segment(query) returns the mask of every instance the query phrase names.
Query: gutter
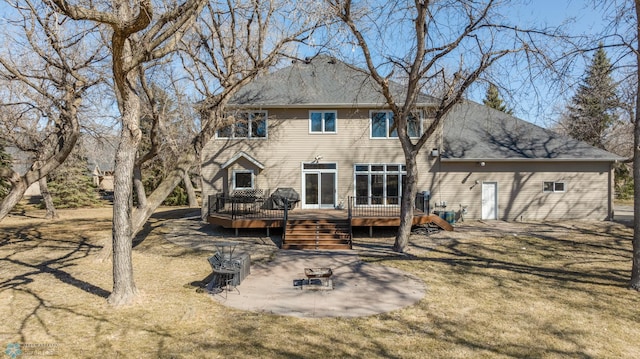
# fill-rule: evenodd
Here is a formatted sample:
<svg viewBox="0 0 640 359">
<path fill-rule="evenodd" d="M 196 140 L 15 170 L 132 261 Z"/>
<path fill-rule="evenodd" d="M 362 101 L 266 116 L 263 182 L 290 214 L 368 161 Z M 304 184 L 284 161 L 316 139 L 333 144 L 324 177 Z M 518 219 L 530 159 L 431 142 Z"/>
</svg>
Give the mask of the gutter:
<svg viewBox="0 0 640 359">
<path fill-rule="evenodd" d="M 466 158 L 462 159 L 454 158 L 448 158 L 440 157 L 441 162 L 463 163 L 468 162 L 498 162 L 502 163 L 517 162 L 609 162 L 618 163 L 621 158 L 508 158 Z"/>
<path fill-rule="evenodd" d="M 316 104 L 310 103 L 305 103 L 303 104 L 288 104 L 284 105 L 280 104 L 229 104 L 225 107 L 229 109 L 284 109 L 295 108 L 297 109 L 302 108 L 311 110 L 316 109 L 367 109 L 374 108 L 387 109 L 390 107 L 385 103 L 320 103 Z M 430 104 L 420 103 L 415 105 L 418 108 L 431 107 L 436 105 L 434 104 Z M 402 104 L 398 104 L 398 106 L 402 106 Z"/>
</svg>

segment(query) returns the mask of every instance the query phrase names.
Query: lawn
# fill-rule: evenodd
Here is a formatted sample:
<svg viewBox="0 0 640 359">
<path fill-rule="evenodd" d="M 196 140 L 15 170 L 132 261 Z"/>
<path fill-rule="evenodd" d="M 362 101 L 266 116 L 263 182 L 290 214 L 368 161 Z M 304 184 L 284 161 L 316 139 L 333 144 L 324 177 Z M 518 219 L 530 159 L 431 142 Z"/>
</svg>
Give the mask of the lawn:
<svg viewBox="0 0 640 359">
<path fill-rule="evenodd" d="M 631 263 L 631 229 L 613 222 L 574 222 L 540 223 L 470 222 L 456 226 L 456 231 L 413 236 L 407 256 L 388 255 L 394 240 L 382 230 L 375 238 L 367 238 L 366 231 L 358 232 L 355 249 L 366 261 L 403 270 L 424 280 L 426 296 L 413 306 L 375 316 L 352 318 L 308 319 L 229 309 L 190 285 L 208 275 L 207 253 L 177 244 L 182 228 L 174 217 L 182 218 L 187 210 L 166 209 L 154 218 L 133 251 L 135 276 L 140 293 L 138 302 L 125 308 L 112 308 L 105 302 L 111 288 L 111 262 L 102 249 L 111 229 L 109 209 L 61 210 L 62 219 L 51 221 L 40 219 L 41 212 L 33 211 L 14 215 L 0 223 L 0 343 L 3 353 L 9 344 L 18 343 L 24 356 L 159 358 L 227 357 L 238 358 L 308 357 L 463 358 L 640 358 L 640 293 L 626 289 Z M 268 261 L 276 247 L 264 241 L 264 233 L 244 233 L 236 239 L 256 248 L 256 261 Z M 232 234 L 222 231 L 211 239 Z"/>
</svg>

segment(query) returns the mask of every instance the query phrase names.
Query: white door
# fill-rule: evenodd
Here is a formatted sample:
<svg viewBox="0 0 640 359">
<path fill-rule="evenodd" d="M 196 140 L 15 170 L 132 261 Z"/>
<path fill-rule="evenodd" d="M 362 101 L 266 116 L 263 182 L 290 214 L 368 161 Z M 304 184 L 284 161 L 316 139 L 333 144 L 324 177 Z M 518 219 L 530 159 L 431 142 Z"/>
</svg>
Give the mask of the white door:
<svg viewBox="0 0 640 359">
<path fill-rule="evenodd" d="M 497 182 L 482 182 L 482 219 L 492 220 L 497 218 L 498 209 L 497 204 Z"/>
<path fill-rule="evenodd" d="M 304 198 L 303 208 L 334 208 L 335 204 L 336 172 L 304 172 Z"/>
</svg>

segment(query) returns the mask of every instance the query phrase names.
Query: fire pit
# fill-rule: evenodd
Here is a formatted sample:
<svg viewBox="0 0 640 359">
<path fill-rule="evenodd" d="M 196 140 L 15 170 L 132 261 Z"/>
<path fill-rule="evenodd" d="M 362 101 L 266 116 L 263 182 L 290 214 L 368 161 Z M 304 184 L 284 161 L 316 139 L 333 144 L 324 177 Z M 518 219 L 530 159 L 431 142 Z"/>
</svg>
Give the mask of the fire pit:
<svg viewBox="0 0 640 359">
<path fill-rule="evenodd" d="M 309 279 L 323 278 L 327 278 L 331 277 L 333 273 L 331 268 L 304 268 L 305 276 Z"/>
<path fill-rule="evenodd" d="M 294 280 L 294 286 L 304 289 L 329 290 L 333 288 L 333 283 L 330 277 L 332 276 L 333 272 L 331 268 L 305 268 L 304 272 L 307 279 Z"/>
</svg>

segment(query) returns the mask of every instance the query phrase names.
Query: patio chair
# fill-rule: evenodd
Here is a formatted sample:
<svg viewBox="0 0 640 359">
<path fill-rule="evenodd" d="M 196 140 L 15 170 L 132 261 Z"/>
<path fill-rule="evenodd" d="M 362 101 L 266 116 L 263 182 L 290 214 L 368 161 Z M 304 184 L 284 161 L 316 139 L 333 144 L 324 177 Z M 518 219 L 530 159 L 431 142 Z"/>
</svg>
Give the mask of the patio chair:
<svg viewBox="0 0 640 359">
<path fill-rule="evenodd" d="M 224 260 L 219 252 L 216 252 L 213 256 L 208 258 L 208 260 L 213 272 L 212 280 L 207 284 L 206 288 L 208 292 L 213 292 L 214 287 L 230 291 L 232 288 L 238 290 L 237 287 L 239 279 L 241 268 L 240 264 L 235 261 Z"/>
</svg>

